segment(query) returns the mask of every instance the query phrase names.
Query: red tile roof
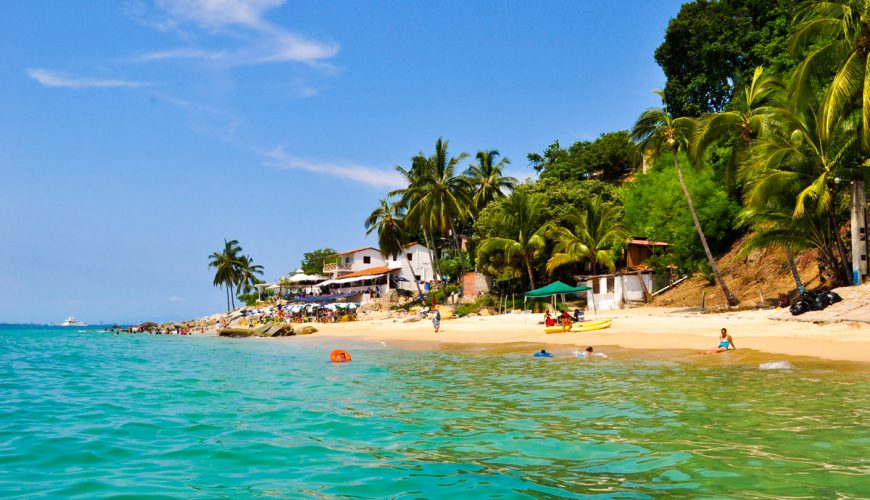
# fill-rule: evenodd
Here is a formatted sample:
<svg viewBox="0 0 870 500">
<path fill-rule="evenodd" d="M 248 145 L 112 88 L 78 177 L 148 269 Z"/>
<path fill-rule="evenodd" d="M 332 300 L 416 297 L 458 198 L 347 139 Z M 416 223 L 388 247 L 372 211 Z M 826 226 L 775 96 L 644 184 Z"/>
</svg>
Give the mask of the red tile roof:
<svg viewBox="0 0 870 500">
<path fill-rule="evenodd" d="M 341 252 L 335 255 L 346 255 L 351 254 L 365 250 L 369 250 L 369 249 L 373 250 L 378 251 L 376 248 L 370 247 L 363 247 L 359 248 L 343 252 Z"/>
</svg>

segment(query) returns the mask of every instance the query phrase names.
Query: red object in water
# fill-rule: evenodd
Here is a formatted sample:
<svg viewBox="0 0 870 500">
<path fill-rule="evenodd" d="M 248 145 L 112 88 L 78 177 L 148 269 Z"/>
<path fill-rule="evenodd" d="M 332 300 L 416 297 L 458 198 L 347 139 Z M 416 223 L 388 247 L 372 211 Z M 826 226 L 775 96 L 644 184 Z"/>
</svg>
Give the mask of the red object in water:
<svg viewBox="0 0 870 500">
<path fill-rule="evenodd" d="M 344 362 L 349 362 L 352 360 L 351 356 L 348 352 L 343 350 L 338 349 L 331 352 L 330 356 L 330 360 L 337 363 Z"/>
</svg>

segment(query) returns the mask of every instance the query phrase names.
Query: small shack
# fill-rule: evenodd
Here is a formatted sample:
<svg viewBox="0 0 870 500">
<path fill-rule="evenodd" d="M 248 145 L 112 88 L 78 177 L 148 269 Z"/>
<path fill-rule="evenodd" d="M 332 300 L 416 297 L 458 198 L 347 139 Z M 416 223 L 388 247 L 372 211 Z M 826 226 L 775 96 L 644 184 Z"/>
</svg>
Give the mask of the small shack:
<svg viewBox="0 0 870 500">
<path fill-rule="evenodd" d="M 664 242 L 652 241 L 642 237 L 633 237 L 628 242 L 623 258 L 618 261 L 614 273 L 589 276 L 577 276 L 578 281 L 591 288 L 587 293 L 587 300 L 589 304 L 594 303 L 599 310 L 621 309 L 628 305 L 647 302 L 654 292 L 654 271 L 648 264 L 648 260 L 654 255 L 668 251 L 669 244 Z"/>
</svg>

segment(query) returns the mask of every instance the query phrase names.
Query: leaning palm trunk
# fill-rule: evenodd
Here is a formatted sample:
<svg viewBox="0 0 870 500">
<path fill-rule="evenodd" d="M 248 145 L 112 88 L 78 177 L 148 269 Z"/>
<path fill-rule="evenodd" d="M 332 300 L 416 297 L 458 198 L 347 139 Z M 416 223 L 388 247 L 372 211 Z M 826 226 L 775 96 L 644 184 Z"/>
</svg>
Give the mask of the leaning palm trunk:
<svg viewBox="0 0 870 500">
<path fill-rule="evenodd" d="M 788 245 L 784 245 L 785 250 L 787 258 L 787 262 L 794 279 L 798 291 L 803 293 L 804 288 L 791 251 Z"/>
<path fill-rule="evenodd" d="M 725 296 L 728 306 L 734 306 L 740 302 L 730 291 L 722 277 L 719 271 L 707 242 L 695 210 L 693 202 L 686 185 L 677 157 L 677 148 L 673 145 L 671 148 L 676 169 L 680 183 L 681 188 L 686 198 L 694 224 L 698 233 L 713 273 Z"/>
</svg>

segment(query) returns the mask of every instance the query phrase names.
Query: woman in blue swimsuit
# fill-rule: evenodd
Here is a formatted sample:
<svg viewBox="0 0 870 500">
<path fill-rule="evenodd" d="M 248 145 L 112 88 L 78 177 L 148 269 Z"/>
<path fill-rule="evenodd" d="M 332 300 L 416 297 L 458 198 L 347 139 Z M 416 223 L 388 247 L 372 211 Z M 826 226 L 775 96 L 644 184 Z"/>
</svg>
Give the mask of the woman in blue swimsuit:
<svg viewBox="0 0 870 500">
<path fill-rule="evenodd" d="M 736 350 L 732 337 L 728 334 L 726 328 L 722 328 L 720 332 L 720 340 L 719 345 L 715 348 L 699 353 L 707 355 L 714 354 L 731 350 Z"/>
</svg>

